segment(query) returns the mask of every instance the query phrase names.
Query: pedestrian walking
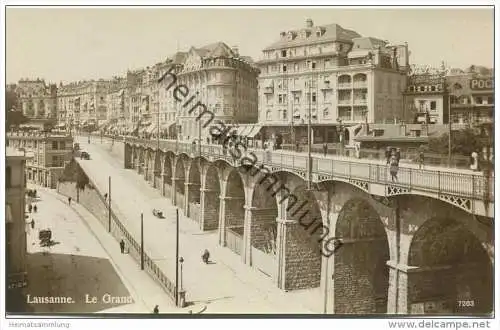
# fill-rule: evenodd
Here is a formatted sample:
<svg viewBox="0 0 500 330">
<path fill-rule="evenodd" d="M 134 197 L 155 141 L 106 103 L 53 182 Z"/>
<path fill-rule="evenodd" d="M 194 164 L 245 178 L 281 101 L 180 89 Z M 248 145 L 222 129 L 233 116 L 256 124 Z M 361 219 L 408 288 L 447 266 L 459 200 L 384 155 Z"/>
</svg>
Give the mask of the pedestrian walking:
<svg viewBox="0 0 500 330">
<path fill-rule="evenodd" d="M 70 197 L 68 197 L 68 204 L 71 205 L 72 198 Z"/>
<path fill-rule="evenodd" d="M 326 157 L 326 156 L 328 152 L 328 147 L 327 143 L 324 143 L 323 146 L 323 153 L 325 157 Z"/>
<path fill-rule="evenodd" d="M 29 204 L 28 209 L 29 213 L 31 213 L 33 208 L 32 204 Z"/>
<path fill-rule="evenodd" d="M 37 213 L 37 205 L 34 205 L 33 208 L 34 213 Z"/>
<path fill-rule="evenodd" d="M 30 223 L 31 229 L 34 229 L 35 225 L 34 219 L 32 217 L 32 221 Z"/>
<path fill-rule="evenodd" d="M 125 248 L 125 243 L 123 239 L 121 239 L 119 244 L 120 246 L 121 253 L 124 254 Z"/>
<path fill-rule="evenodd" d="M 209 262 L 210 254 L 208 250 L 206 248 L 204 252 L 202 255 L 202 259 L 205 264 L 208 264 Z"/>
<path fill-rule="evenodd" d="M 387 166 L 390 162 L 391 154 L 391 148 L 389 147 L 387 147 L 385 152 L 386 164 Z"/>
<path fill-rule="evenodd" d="M 107 201 L 108 195 L 109 194 L 105 193 L 104 196 L 105 201 Z"/>
<path fill-rule="evenodd" d="M 420 151 L 419 156 L 419 169 L 423 169 L 424 163 L 424 152 L 422 151 Z"/>
<path fill-rule="evenodd" d="M 395 154 L 391 156 L 390 163 L 390 170 L 391 178 L 392 182 L 397 182 L 398 180 L 397 176 L 399 164 L 397 157 Z"/>
<path fill-rule="evenodd" d="M 160 313 L 159 312 L 159 306 L 157 305 L 156 304 L 153 310 L 153 313 L 156 314 Z"/>
</svg>

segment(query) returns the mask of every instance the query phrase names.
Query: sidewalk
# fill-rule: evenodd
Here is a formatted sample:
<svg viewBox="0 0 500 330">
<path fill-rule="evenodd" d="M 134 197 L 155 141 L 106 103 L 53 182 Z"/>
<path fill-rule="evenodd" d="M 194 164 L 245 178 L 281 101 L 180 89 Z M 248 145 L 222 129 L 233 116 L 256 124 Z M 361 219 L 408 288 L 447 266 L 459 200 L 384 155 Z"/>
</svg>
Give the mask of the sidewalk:
<svg viewBox="0 0 500 330">
<path fill-rule="evenodd" d="M 241 257 L 218 245 L 216 232 L 203 232 L 198 229 L 196 223 L 180 213 L 180 254 L 184 259 L 182 278 L 183 286 L 187 291 L 187 301 L 207 304 L 207 313 L 312 313 L 317 310 L 305 305 L 301 299 L 297 299 L 297 293 L 290 294 L 278 289 L 271 279 L 257 270 L 241 263 Z M 131 233 L 137 239 L 140 235 L 140 212 L 144 213 L 144 233 L 146 244 L 145 250 L 169 278 L 175 279 L 175 209 L 169 200 L 161 196 L 160 191 L 151 187 L 140 175 L 133 171 L 124 169 L 121 162 L 109 155 L 109 151 L 105 144 L 95 143 L 89 145 L 85 142 L 84 147 L 91 153 L 91 160 L 78 161 L 102 194 L 108 190 L 108 176 L 111 176 L 112 186 L 112 207 Z M 201 261 L 201 255 L 204 249 L 209 249 L 215 264 L 207 265 Z M 165 219 L 158 219 L 150 213 L 153 208 L 161 209 L 165 215 Z"/>
<path fill-rule="evenodd" d="M 122 305 L 101 310 L 94 312 L 101 313 L 151 313 L 155 305 L 159 305 L 160 313 L 198 313 L 206 307 L 200 304 L 181 309 L 175 307 L 169 297 L 153 279 L 139 267 L 133 258 L 128 255 L 121 254 L 118 243 L 105 229 L 98 220 L 83 207 L 75 202 L 68 206 L 66 197 L 50 189 L 34 186 L 41 198 L 38 213 L 32 214 L 35 218 L 37 228 L 51 228 L 55 240 L 64 239 L 61 243 L 50 248 L 50 253 L 67 253 L 70 249 L 72 254 L 92 255 L 92 257 L 98 257 L 109 260 L 115 271 L 133 299 L 135 303 Z M 39 252 L 41 248 L 34 244 L 38 240 L 36 228 L 30 231 L 28 242 L 30 252 Z M 103 282 L 98 285 L 104 287 L 105 292 L 111 284 L 103 276 L 98 276 Z M 58 213 L 68 219 L 68 223 L 64 223 L 55 217 Z M 92 276 L 91 270 L 86 273 Z M 78 286 L 84 284 L 79 282 Z"/>
</svg>

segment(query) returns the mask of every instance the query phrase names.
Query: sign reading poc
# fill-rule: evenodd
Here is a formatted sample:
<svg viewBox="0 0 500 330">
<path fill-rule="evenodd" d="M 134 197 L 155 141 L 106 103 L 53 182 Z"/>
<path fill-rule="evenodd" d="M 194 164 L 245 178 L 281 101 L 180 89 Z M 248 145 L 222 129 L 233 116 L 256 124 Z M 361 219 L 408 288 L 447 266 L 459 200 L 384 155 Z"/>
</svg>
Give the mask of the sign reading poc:
<svg viewBox="0 0 500 330">
<path fill-rule="evenodd" d="M 470 82 L 470 88 L 473 90 L 494 89 L 494 80 L 491 78 L 487 79 L 471 79 Z"/>
</svg>

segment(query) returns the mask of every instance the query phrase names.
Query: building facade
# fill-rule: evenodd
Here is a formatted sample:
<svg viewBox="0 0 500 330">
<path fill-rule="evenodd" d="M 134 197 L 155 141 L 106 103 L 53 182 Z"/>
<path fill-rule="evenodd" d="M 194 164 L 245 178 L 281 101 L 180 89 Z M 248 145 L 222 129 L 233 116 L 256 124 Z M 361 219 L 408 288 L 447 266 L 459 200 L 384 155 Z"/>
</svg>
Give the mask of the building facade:
<svg viewBox="0 0 500 330">
<path fill-rule="evenodd" d="M 364 122 L 375 123 L 396 122 L 402 118 L 402 92 L 406 87 L 406 74 L 408 67 L 408 48 L 406 44 L 393 46 L 382 40 L 363 36 L 354 31 L 345 29 L 337 24 L 315 26 L 309 18 L 304 28 L 280 33 L 280 39 L 263 50 L 263 59 L 258 62 L 261 73 L 259 77 L 259 122 L 264 124 L 269 134 L 288 134 L 288 141 L 294 140 L 291 136 L 295 133 L 303 138 L 307 138 L 306 127 L 310 116 L 316 142 L 335 142 L 337 133 L 335 126 L 350 126 Z"/>
<path fill-rule="evenodd" d="M 6 191 L 6 214 L 5 218 L 6 234 L 6 250 L 5 250 L 7 274 L 7 285 L 9 293 L 21 289 L 27 285 L 27 273 L 26 256 L 27 252 L 26 239 L 25 200 L 25 193 L 26 183 L 25 172 L 26 158 L 23 152 L 18 151 L 13 148 L 7 148 L 6 153 L 5 175 Z"/>
<path fill-rule="evenodd" d="M 8 147 L 20 148 L 34 156 L 26 161 L 26 177 L 28 182 L 55 189 L 59 178 L 63 171 L 65 164 L 71 160 L 73 147 L 73 138 L 68 135 L 60 135 L 37 132 L 18 132 L 8 132 L 6 138 L 6 143 Z"/>
<path fill-rule="evenodd" d="M 162 87 L 168 88 L 167 94 L 164 95 L 162 104 L 174 104 L 176 112 L 177 136 L 180 140 L 212 139 L 208 128 L 199 128 L 210 119 L 206 115 L 198 121 L 197 116 L 205 111 L 213 115 L 212 123 L 219 121 L 229 125 L 251 123 L 257 122 L 258 115 L 257 92 L 257 83 L 258 69 L 252 64 L 252 60 L 248 57 L 240 55 L 236 47 L 231 48 L 221 41 L 199 48 L 191 47 L 182 63 L 173 67 L 169 74 L 162 81 Z M 176 86 L 186 85 L 188 94 L 185 101 L 168 101 L 174 97 L 173 92 Z M 194 101 L 189 102 L 189 106 L 184 102 L 194 96 Z M 174 73 L 177 80 L 174 86 L 172 77 Z"/>
<path fill-rule="evenodd" d="M 404 105 L 405 115 L 404 113 L 405 122 L 411 123 L 446 124 L 449 122 L 449 113 L 448 109 L 449 103 L 449 97 L 446 79 L 446 73 L 444 69 L 426 69 L 412 67 L 412 72 L 408 75 L 407 87 L 404 93 Z"/>
<path fill-rule="evenodd" d="M 106 108 L 107 112 L 106 121 L 99 126 L 101 128 L 109 132 L 120 132 L 125 130 L 128 122 L 129 112 L 128 102 L 127 83 L 126 79 L 122 77 L 115 77 L 110 83 L 108 92 L 106 96 Z"/>
<path fill-rule="evenodd" d="M 446 78 L 450 96 L 451 116 L 451 120 L 453 124 L 457 124 L 461 126 L 475 126 L 483 124 L 491 124 L 494 120 L 494 76 L 492 70 L 484 71 L 469 70 L 465 71 L 455 69 L 450 71 Z"/>
<path fill-rule="evenodd" d="M 80 130 L 89 127 L 96 127 L 105 122 L 107 118 L 106 96 L 108 92 L 109 85 L 109 81 L 101 79 L 97 81 L 85 81 L 73 82 L 66 85 L 60 85 L 57 91 L 57 104 L 59 115 L 59 123 L 64 123 L 74 129 Z"/>
<path fill-rule="evenodd" d="M 16 91 L 18 98 L 18 104 L 24 116 L 30 119 L 30 122 L 35 123 L 37 122 L 42 123 L 55 123 L 57 119 L 57 86 L 54 84 L 46 84 L 44 80 L 38 78 L 36 79 L 21 79 L 17 85 Z"/>
</svg>

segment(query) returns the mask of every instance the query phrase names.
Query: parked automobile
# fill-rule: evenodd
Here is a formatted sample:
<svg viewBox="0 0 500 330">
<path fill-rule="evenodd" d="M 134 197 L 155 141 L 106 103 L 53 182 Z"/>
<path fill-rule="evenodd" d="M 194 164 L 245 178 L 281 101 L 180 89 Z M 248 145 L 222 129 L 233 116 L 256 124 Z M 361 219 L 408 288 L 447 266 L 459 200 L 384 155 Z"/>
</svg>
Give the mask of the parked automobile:
<svg viewBox="0 0 500 330">
<path fill-rule="evenodd" d="M 90 156 L 88 152 L 82 151 L 80 155 L 81 160 L 82 159 L 89 160 L 90 158 Z"/>
</svg>

